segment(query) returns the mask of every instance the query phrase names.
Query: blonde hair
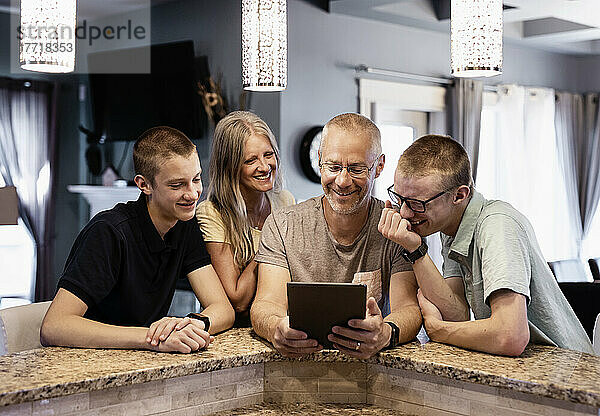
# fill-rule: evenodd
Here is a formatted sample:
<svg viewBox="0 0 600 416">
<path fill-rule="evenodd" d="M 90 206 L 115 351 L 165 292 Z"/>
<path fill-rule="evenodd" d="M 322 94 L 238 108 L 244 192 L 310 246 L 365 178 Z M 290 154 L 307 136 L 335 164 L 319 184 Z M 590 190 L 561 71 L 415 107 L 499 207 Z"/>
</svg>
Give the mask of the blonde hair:
<svg viewBox="0 0 600 416">
<path fill-rule="evenodd" d="M 247 215 L 247 208 L 240 189 L 240 175 L 244 159 L 244 148 L 247 139 L 254 135 L 264 137 L 268 139 L 276 157 L 278 167 L 276 171 L 273 189 L 268 192 L 269 196 L 280 193 L 282 185 L 280 170 L 280 153 L 274 135 L 266 123 L 259 117 L 251 112 L 243 111 L 234 111 L 220 120 L 215 129 L 209 168 L 210 184 L 208 194 L 208 199 L 214 206 L 222 217 L 225 227 L 226 238 L 231 244 L 235 261 L 241 270 L 251 261 L 255 253 L 251 235 L 251 227 Z"/>
<path fill-rule="evenodd" d="M 195 145 L 191 141 L 186 135 L 177 129 L 165 126 L 158 126 L 147 130 L 139 136 L 134 145 L 133 155 L 134 169 L 136 175 L 141 175 L 153 185 L 160 164 L 166 160 L 175 156 L 189 157 L 196 149 Z"/>
<path fill-rule="evenodd" d="M 404 151 L 399 160 L 397 166 L 397 170 L 403 175 L 409 177 L 424 177 L 432 174 L 436 174 L 440 176 L 440 185 L 444 188 L 439 191 L 448 190 L 463 185 L 473 188 L 473 181 L 471 173 L 471 167 L 468 155 L 462 145 L 449 136 L 437 135 L 426 135 L 419 138 L 415 141 Z"/>
</svg>

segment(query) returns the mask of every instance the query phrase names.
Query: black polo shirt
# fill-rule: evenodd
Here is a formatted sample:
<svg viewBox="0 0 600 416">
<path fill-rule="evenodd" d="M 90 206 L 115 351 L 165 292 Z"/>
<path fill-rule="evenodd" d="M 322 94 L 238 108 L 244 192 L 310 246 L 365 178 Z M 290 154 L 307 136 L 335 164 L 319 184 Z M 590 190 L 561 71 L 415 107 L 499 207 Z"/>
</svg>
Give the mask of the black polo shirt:
<svg viewBox="0 0 600 416">
<path fill-rule="evenodd" d="M 57 286 L 66 289 L 87 304 L 88 308 L 85 317 L 93 320 L 115 325 L 147 327 L 167 314 L 173 297 L 177 278 L 185 278 L 187 274 L 211 263 L 203 238 L 195 218 L 185 222 L 179 221 L 168 231 L 163 240 L 152 222 L 148 212 L 145 195 L 141 194 L 139 200 L 117 204 L 114 208 L 95 215 L 80 233 L 75 241 L 67 260 L 64 271 Z"/>
</svg>

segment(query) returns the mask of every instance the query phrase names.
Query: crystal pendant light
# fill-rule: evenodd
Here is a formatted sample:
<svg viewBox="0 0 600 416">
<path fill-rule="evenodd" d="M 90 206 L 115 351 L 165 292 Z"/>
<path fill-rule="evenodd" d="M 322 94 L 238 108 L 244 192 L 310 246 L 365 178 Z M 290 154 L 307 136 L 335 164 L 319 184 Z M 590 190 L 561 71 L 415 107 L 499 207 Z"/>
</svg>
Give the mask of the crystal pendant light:
<svg viewBox="0 0 600 416">
<path fill-rule="evenodd" d="M 502 61 L 503 7 L 502 0 L 452 0 L 451 5 L 451 65 L 452 75 L 456 77 L 488 77 L 502 74 Z"/>
<path fill-rule="evenodd" d="M 287 23 L 286 0 L 242 0 L 242 76 L 244 89 L 254 91 L 281 91 L 285 89 L 287 84 Z"/>
<path fill-rule="evenodd" d="M 21 29 L 22 37 L 20 43 L 20 64 L 22 69 L 31 71 L 53 73 L 65 73 L 74 71 L 75 61 L 76 0 L 21 0 Z"/>
</svg>

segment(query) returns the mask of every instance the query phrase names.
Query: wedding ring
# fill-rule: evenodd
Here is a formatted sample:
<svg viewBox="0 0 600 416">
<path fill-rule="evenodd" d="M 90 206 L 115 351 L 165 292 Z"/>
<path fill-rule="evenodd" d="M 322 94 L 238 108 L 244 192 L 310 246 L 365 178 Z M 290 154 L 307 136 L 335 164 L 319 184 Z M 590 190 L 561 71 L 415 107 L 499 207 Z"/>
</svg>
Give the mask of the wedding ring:
<svg viewBox="0 0 600 416">
<path fill-rule="evenodd" d="M 357 341 L 357 343 L 355 349 L 355 350 L 359 350 L 361 345 L 361 343 Z"/>
</svg>

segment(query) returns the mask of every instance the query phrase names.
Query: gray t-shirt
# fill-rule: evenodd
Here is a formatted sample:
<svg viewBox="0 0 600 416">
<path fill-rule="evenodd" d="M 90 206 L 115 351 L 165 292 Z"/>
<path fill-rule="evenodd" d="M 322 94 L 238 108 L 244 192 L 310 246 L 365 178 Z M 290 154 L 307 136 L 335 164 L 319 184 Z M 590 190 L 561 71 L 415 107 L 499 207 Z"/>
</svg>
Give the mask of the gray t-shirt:
<svg viewBox="0 0 600 416">
<path fill-rule="evenodd" d="M 382 201 L 371 197 L 367 222 L 352 245 L 341 245 L 335 240 L 328 227 L 324 216 L 321 196 L 312 198 L 297 205 L 281 208 L 268 217 L 263 227 L 260 245 L 254 260 L 260 263 L 267 263 L 286 268 L 290 271 L 291 280 L 297 282 L 346 282 L 363 283 L 367 285 L 367 296 L 375 297 L 384 316 L 389 314 L 389 296 L 390 276 L 398 272 L 411 271 L 413 267 L 401 257 L 401 247 L 382 236 L 377 227 L 384 205 Z"/>
<path fill-rule="evenodd" d="M 462 277 L 467 301 L 476 319 L 490 318 L 489 296 L 496 290 L 507 289 L 525 296 L 528 302 L 527 311 L 531 343 L 554 345 L 564 348 L 593 353 L 593 349 L 585 331 L 559 287 L 540 250 L 533 228 L 527 219 L 509 204 L 501 201 L 485 200 L 481 194 L 475 191 L 464 213 L 455 237 L 442 235 L 443 273 L 443 277 Z"/>
</svg>

